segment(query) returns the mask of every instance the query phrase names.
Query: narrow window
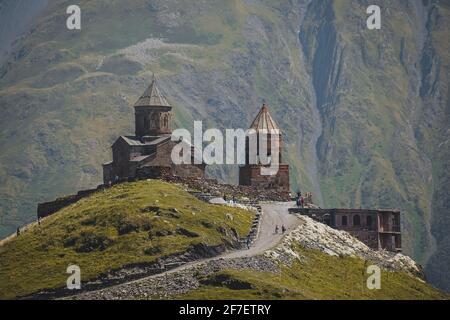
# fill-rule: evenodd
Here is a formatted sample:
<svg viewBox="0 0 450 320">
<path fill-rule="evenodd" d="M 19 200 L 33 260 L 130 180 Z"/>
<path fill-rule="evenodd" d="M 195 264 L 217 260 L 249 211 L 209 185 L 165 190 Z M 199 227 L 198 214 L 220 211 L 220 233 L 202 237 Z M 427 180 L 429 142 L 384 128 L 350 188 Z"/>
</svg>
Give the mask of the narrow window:
<svg viewBox="0 0 450 320">
<path fill-rule="evenodd" d="M 353 218 L 353 225 L 356 226 L 360 226 L 361 222 L 360 220 L 360 216 L 359 215 L 355 215 Z"/>
<path fill-rule="evenodd" d="M 367 216 L 367 226 L 369 230 L 371 230 L 373 226 L 373 221 L 372 216 Z"/>
<path fill-rule="evenodd" d="M 347 220 L 347 216 L 342 216 L 341 219 L 341 225 L 343 226 L 347 226 L 348 222 Z"/>
<path fill-rule="evenodd" d="M 157 123 L 158 115 L 156 114 L 152 114 L 150 120 L 150 129 L 157 129 Z"/>
</svg>

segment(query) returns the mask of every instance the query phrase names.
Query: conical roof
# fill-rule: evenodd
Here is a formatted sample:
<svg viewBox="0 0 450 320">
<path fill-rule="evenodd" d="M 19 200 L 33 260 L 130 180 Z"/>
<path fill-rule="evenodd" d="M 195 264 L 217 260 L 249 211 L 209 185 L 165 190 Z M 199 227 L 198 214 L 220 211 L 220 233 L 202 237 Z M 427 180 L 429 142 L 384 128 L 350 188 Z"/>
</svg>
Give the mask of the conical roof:
<svg viewBox="0 0 450 320">
<path fill-rule="evenodd" d="M 260 111 L 253 122 L 250 127 L 250 129 L 253 129 L 257 131 L 260 130 L 279 130 L 279 128 L 271 116 L 269 112 L 269 108 L 264 103 Z"/>
<path fill-rule="evenodd" d="M 156 80 L 155 76 L 153 76 L 153 79 L 150 85 L 147 89 L 135 104 L 134 107 L 171 107 L 164 96 L 157 87 Z"/>
</svg>

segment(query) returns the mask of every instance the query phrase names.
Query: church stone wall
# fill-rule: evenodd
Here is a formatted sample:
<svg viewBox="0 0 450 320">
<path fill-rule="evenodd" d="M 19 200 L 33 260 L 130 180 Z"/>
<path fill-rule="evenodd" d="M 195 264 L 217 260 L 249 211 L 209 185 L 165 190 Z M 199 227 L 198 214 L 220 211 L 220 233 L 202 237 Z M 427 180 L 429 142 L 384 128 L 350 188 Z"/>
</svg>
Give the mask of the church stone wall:
<svg viewBox="0 0 450 320">
<path fill-rule="evenodd" d="M 250 186 L 254 187 L 258 189 L 266 189 L 270 188 L 286 192 L 290 192 L 289 173 L 289 167 L 286 165 L 280 165 L 277 174 L 272 176 L 267 176 L 261 175 L 261 170 L 262 166 L 258 165 L 248 165 L 240 168 L 239 173 L 239 184 L 245 186 Z"/>
<path fill-rule="evenodd" d="M 121 179 L 129 177 L 129 171 L 130 153 L 130 149 L 127 143 L 120 138 L 113 146 L 113 171 L 114 175 L 116 175 Z"/>
</svg>

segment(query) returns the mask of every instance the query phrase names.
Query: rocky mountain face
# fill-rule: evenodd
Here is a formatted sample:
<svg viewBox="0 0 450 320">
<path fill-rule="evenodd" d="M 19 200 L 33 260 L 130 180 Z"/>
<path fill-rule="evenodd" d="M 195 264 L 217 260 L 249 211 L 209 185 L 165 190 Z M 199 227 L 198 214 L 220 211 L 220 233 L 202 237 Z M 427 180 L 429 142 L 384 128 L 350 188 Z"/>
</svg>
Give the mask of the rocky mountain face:
<svg viewBox="0 0 450 320">
<path fill-rule="evenodd" d="M 20 38 L 21 34 L 31 28 L 37 16 L 43 12 L 48 4 L 48 1 L 42 1 L 44 0 L 36 1 L 22 0 L 14 1 L 2 0 L 0 3 L 0 63 L 7 59 L 10 52 L 16 40 Z"/>
<path fill-rule="evenodd" d="M 447 275 L 450 259 L 449 176 L 449 47 L 450 3 L 437 0 L 411 1 L 301 0 L 293 1 L 245 0 L 181 1 L 177 0 L 79 1 L 82 12 L 82 30 L 73 32 L 66 28 L 66 9 L 71 1 L 56 0 L 52 1 L 33 1 L 39 9 L 31 9 L 24 31 L 11 48 L 1 48 L 2 52 L 11 52 L 0 66 L 0 125 L 2 130 L 0 162 L 0 235 L 5 236 L 18 226 L 35 218 L 36 203 L 101 183 L 101 163 L 110 159 L 110 145 L 119 134 L 133 133 L 133 110 L 131 106 L 149 83 L 152 71 L 157 73 L 164 92 L 174 106 L 178 126 L 192 129 L 194 120 L 204 120 L 204 127 L 231 128 L 247 128 L 265 98 L 273 116 L 284 131 L 285 147 L 284 158 L 291 164 L 292 190 L 312 191 L 319 205 L 328 207 L 399 208 L 403 211 L 404 245 L 407 252 L 424 265 L 429 280 L 442 288 L 450 289 L 450 280 Z M 368 30 L 366 9 L 371 3 L 382 7 L 382 30 Z M 236 183 L 237 169 L 232 166 L 210 168 L 210 175 Z M 10 21 L 20 20 L 21 10 L 11 12 Z M 2 24 L 1 37 L 9 29 Z"/>
</svg>

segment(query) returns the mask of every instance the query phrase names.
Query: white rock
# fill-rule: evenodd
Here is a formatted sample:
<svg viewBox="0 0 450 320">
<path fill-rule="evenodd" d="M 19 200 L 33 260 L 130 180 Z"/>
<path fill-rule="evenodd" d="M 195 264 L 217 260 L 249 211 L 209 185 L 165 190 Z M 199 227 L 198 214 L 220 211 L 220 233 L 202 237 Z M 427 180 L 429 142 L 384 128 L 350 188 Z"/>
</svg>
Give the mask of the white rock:
<svg viewBox="0 0 450 320">
<path fill-rule="evenodd" d="M 409 257 L 404 255 L 386 251 L 374 251 L 366 245 L 346 232 L 333 229 L 324 224 L 315 221 L 308 217 L 303 216 L 299 216 L 301 222 L 298 227 L 287 235 L 279 246 L 266 252 L 266 256 L 277 259 L 281 256 L 290 256 L 292 260 L 300 258 L 296 252 L 292 250 L 294 244 L 299 244 L 306 248 L 310 249 L 319 250 L 331 256 L 350 256 L 359 257 L 366 260 L 370 260 L 381 267 L 397 270 L 402 270 L 414 275 L 421 275 L 421 268 Z"/>
</svg>

